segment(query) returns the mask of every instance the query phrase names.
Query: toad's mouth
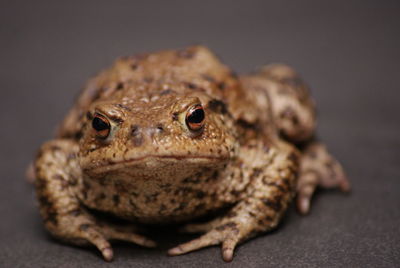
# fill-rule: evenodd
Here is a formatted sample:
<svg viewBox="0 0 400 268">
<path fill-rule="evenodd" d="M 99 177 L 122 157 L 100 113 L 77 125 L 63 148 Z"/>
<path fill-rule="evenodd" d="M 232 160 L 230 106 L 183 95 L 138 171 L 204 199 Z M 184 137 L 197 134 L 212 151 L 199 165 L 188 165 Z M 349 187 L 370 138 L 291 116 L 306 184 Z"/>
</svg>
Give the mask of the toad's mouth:
<svg viewBox="0 0 400 268">
<path fill-rule="evenodd" d="M 97 174 L 122 169 L 126 167 L 134 166 L 136 164 L 153 162 L 153 163 L 170 161 L 171 163 L 181 161 L 187 161 L 191 163 L 199 163 L 197 164 L 206 163 L 212 163 L 224 161 L 228 159 L 227 156 L 193 155 L 148 155 L 129 159 L 119 160 L 115 160 L 111 159 L 93 163 L 83 170 L 86 172 L 97 173 Z"/>
</svg>

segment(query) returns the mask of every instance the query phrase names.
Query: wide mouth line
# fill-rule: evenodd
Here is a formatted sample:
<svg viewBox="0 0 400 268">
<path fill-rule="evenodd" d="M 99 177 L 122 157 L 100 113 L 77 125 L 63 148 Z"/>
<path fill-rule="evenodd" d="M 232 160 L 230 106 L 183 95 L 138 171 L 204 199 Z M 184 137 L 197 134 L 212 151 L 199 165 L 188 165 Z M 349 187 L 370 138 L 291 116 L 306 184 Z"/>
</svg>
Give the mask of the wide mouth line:
<svg viewBox="0 0 400 268">
<path fill-rule="evenodd" d="M 171 159 L 182 160 L 186 159 L 190 159 L 221 160 L 226 159 L 226 157 L 222 156 L 214 156 L 200 155 L 196 156 L 180 155 L 148 155 L 140 157 L 113 162 L 114 161 L 107 161 L 107 163 L 100 163 L 100 164 L 95 166 L 95 167 L 88 168 L 87 170 L 101 170 L 105 169 L 112 170 L 112 169 L 121 165 L 130 164 L 144 160 L 147 158 Z"/>
</svg>

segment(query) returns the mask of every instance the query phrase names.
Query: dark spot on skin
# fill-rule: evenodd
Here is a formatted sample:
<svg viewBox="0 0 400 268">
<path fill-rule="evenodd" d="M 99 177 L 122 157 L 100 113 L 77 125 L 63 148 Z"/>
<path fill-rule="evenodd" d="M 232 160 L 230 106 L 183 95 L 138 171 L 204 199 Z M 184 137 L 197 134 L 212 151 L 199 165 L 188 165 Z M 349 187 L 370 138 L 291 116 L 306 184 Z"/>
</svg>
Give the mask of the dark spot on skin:
<svg viewBox="0 0 400 268">
<path fill-rule="evenodd" d="M 120 202 L 120 197 L 117 195 L 113 195 L 113 201 L 115 206 L 118 206 Z"/>
<path fill-rule="evenodd" d="M 276 199 L 269 198 L 265 198 L 261 199 L 264 205 L 270 208 L 276 212 L 278 212 L 282 209 L 282 205 L 279 197 L 274 198 Z"/>
<path fill-rule="evenodd" d="M 98 179 L 99 184 L 103 186 L 106 186 L 107 182 L 106 184 L 107 180 L 107 178 L 106 177 L 102 177 Z"/>
<path fill-rule="evenodd" d="M 86 231 L 90 228 L 90 224 L 81 224 L 79 227 L 80 230 L 82 231 Z"/>
<path fill-rule="evenodd" d="M 282 178 L 281 181 L 282 184 L 288 188 L 292 187 L 291 186 L 291 180 L 288 178 Z"/>
<path fill-rule="evenodd" d="M 174 191 L 174 195 L 179 195 L 181 192 L 184 196 L 185 195 L 193 191 L 193 189 L 188 187 L 180 187 Z"/>
<path fill-rule="evenodd" d="M 86 189 L 86 191 L 91 189 L 91 185 L 86 181 L 83 181 L 83 187 L 85 191 Z"/>
<path fill-rule="evenodd" d="M 255 212 L 249 211 L 248 214 L 252 217 L 254 218 L 258 215 L 254 213 Z"/>
<path fill-rule="evenodd" d="M 278 182 L 270 182 L 263 180 L 263 184 L 270 187 L 274 187 L 278 189 L 280 192 L 284 193 L 288 191 L 289 190 L 286 184 L 281 181 L 280 183 Z"/>
<path fill-rule="evenodd" d="M 230 192 L 232 193 L 231 194 L 237 198 L 241 195 L 241 192 L 239 191 L 234 190 Z"/>
<path fill-rule="evenodd" d="M 36 178 L 35 182 L 35 186 L 37 190 L 38 192 L 39 190 L 39 192 L 44 190 L 47 184 L 47 181 L 43 178 L 40 177 Z"/>
<path fill-rule="evenodd" d="M 159 208 L 158 214 L 162 214 L 162 212 L 166 210 L 166 206 L 163 204 L 161 204 L 160 206 L 160 210 Z"/>
<path fill-rule="evenodd" d="M 273 218 L 271 216 L 267 215 L 266 217 L 265 215 L 265 220 L 269 222 L 272 222 L 273 220 Z"/>
<path fill-rule="evenodd" d="M 52 201 L 45 195 L 40 195 L 39 197 L 39 201 L 40 205 L 44 210 L 45 211 L 44 220 L 45 222 L 49 222 L 53 224 L 53 225 L 57 225 L 58 223 L 58 222 L 57 218 L 58 214 L 56 210 Z"/>
<path fill-rule="evenodd" d="M 71 211 L 68 213 L 72 216 L 76 217 L 80 215 L 81 213 L 80 209 L 76 209 Z"/>
<path fill-rule="evenodd" d="M 299 124 L 299 120 L 297 115 L 295 111 L 294 111 L 292 107 L 288 106 L 281 112 L 280 117 L 286 119 L 290 120 L 294 126 Z"/>
<path fill-rule="evenodd" d="M 131 192 L 130 194 L 135 197 L 138 197 L 139 195 L 139 194 L 135 192 Z"/>
<path fill-rule="evenodd" d="M 200 211 L 204 210 L 205 206 L 206 205 L 202 203 L 197 205 L 196 204 L 195 211 Z"/>
<path fill-rule="evenodd" d="M 130 66 L 132 70 L 136 70 L 138 68 L 138 64 L 134 63 L 133 62 Z"/>
<path fill-rule="evenodd" d="M 288 159 L 295 163 L 298 163 L 299 159 L 298 161 L 298 157 L 296 153 L 292 152 L 288 157 Z"/>
<path fill-rule="evenodd" d="M 297 76 L 293 76 L 295 77 L 287 77 L 283 79 L 281 79 L 281 82 L 296 89 L 299 88 L 304 87 L 305 85 L 301 78 Z"/>
<path fill-rule="evenodd" d="M 288 95 L 292 95 L 293 93 L 289 88 L 282 86 L 283 87 L 279 87 L 277 92 L 278 94 L 283 96 Z"/>
<path fill-rule="evenodd" d="M 237 216 L 237 213 L 234 211 L 230 211 L 229 214 L 228 212 L 226 216 L 229 218 L 233 218 Z"/>
<path fill-rule="evenodd" d="M 148 83 L 149 83 L 153 82 L 153 78 L 149 77 L 145 77 L 143 80 L 143 82 Z"/>
<path fill-rule="evenodd" d="M 61 147 L 60 147 L 56 145 L 52 145 L 50 148 L 51 151 L 57 151 L 61 150 Z"/>
<path fill-rule="evenodd" d="M 202 74 L 201 77 L 206 80 L 213 83 L 215 82 L 215 79 L 211 76 L 207 74 Z"/>
<path fill-rule="evenodd" d="M 187 203 L 185 202 L 181 202 L 178 207 L 173 210 L 173 212 L 178 212 L 184 209 L 187 205 Z"/>
<path fill-rule="evenodd" d="M 196 198 L 201 199 L 205 197 L 205 193 L 203 191 L 199 190 L 196 192 Z"/>
<path fill-rule="evenodd" d="M 217 86 L 220 90 L 224 90 L 226 86 L 227 85 L 223 82 L 219 82 L 217 85 Z"/>
<path fill-rule="evenodd" d="M 67 180 L 64 179 L 61 175 L 57 174 L 56 174 L 52 177 L 55 181 L 56 180 L 60 181 L 61 185 L 62 190 L 63 189 L 67 188 L 69 184 Z"/>
<path fill-rule="evenodd" d="M 167 90 L 162 90 L 160 93 L 161 96 L 170 95 L 168 94 L 177 93 L 173 90 L 171 89 L 165 89 Z"/>
<path fill-rule="evenodd" d="M 186 82 L 184 83 L 187 88 L 192 89 L 197 89 L 197 85 L 194 84 L 189 82 Z"/>
<path fill-rule="evenodd" d="M 181 49 L 183 50 L 178 50 L 177 52 L 177 56 L 181 58 L 183 58 L 190 59 L 194 57 L 195 53 L 195 51 L 187 49 Z"/>
<path fill-rule="evenodd" d="M 262 170 L 263 169 L 258 168 L 254 168 L 252 171 L 252 173 L 250 175 L 250 180 L 252 180 L 256 178 L 261 174 Z"/>
<path fill-rule="evenodd" d="M 148 203 L 156 201 L 159 194 L 159 192 L 157 192 L 149 195 L 145 195 L 145 203 Z"/>
<path fill-rule="evenodd" d="M 179 120 L 178 119 L 179 113 L 176 113 L 176 112 L 172 114 L 172 119 L 175 121 Z"/>
<path fill-rule="evenodd" d="M 298 125 L 299 124 L 299 120 L 297 116 L 297 115 L 293 117 L 292 118 L 292 124 L 294 125 Z"/>
<path fill-rule="evenodd" d="M 87 190 L 86 189 L 82 189 L 82 193 L 83 199 L 85 199 L 86 200 L 88 196 Z"/>
<path fill-rule="evenodd" d="M 331 161 L 329 161 L 325 163 L 325 167 L 326 167 L 329 173 L 329 177 L 332 178 L 336 178 L 337 175 L 334 167 L 334 163 Z"/>
<path fill-rule="evenodd" d="M 270 151 L 270 147 L 268 145 L 264 145 L 263 148 L 264 152 L 267 153 Z"/>
<path fill-rule="evenodd" d="M 69 185 L 72 186 L 76 186 L 77 185 L 77 181 L 78 181 L 76 177 L 72 176 L 70 176 L 69 181 Z"/>
<path fill-rule="evenodd" d="M 47 208 L 47 209 L 52 207 L 53 205 L 51 201 L 49 200 L 47 196 L 43 195 L 42 196 L 41 195 L 39 199 L 40 205 L 41 205 L 46 208 Z"/>
<path fill-rule="evenodd" d="M 250 123 L 242 119 L 238 119 L 240 120 L 237 120 L 238 125 L 243 128 L 250 130 L 259 131 L 260 129 L 257 123 Z"/>
<path fill-rule="evenodd" d="M 309 151 L 308 154 L 310 158 L 315 159 L 316 159 L 318 155 L 316 151 L 312 150 L 313 151 Z"/>
<path fill-rule="evenodd" d="M 74 153 L 70 153 L 69 155 L 68 153 L 67 160 L 70 161 L 75 159 L 77 155 Z"/>
<path fill-rule="evenodd" d="M 50 222 L 54 225 L 58 225 L 57 214 L 58 216 L 57 212 L 53 211 L 48 211 L 46 216 L 45 219 L 46 222 Z"/>
<path fill-rule="evenodd" d="M 107 196 L 103 193 L 101 193 L 96 197 L 96 201 L 98 202 L 104 200 L 106 197 Z"/>
<path fill-rule="evenodd" d="M 123 89 L 124 85 L 122 82 L 118 82 L 120 83 L 117 83 L 116 88 L 116 90 L 120 90 Z"/>
<path fill-rule="evenodd" d="M 78 139 L 82 138 L 83 134 L 83 132 L 81 131 L 79 131 L 74 134 L 74 139 L 78 140 Z"/>
<path fill-rule="evenodd" d="M 215 181 L 218 179 L 219 175 L 218 171 L 214 171 L 211 175 L 212 176 L 209 176 L 206 180 L 206 182 Z"/>
<path fill-rule="evenodd" d="M 132 199 L 129 199 L 129 203 L 132 208 L 137 209 L 137 205 L 135 203 Z"/>
<path fill-rule="evenodd" d="M 126 186 L 123 182 L 119 181 L 115 181 L 117 182 L 114 182 L 116 190 L 119 192 L 127 192 Z"/>
<path fill-rule="evenodd" d="M 131 111 L 132 110 L 128 107 L 122 104 L 115 104 L 115 106 L 125 110 L 127 111 Z"/>
<path fill-rule="evenodd" d="M 169 188 L 173 185 L 170 183 L 165 183 L 167 184 L 162 184 L 159 186 L 163 189 Z"/>
<path fill-rule="evenodd" d="M 208 102 L 208 108 L 213 111 L 217 113 L 226 114 L 228 112 L 226 104 L 220 100 L 214 99 Z"/>
<path fill-rule="evenodd" d="M 232 222 L 228 222 L 228 223 L 222 225 L 215 228 L 218 231 L 223 231 L 227 229 L 231 229 L 231 233 L 232 232 L 236 234 L 239 233 L 239 229 L 237 227 L 236 223 Z"/>
</svg>

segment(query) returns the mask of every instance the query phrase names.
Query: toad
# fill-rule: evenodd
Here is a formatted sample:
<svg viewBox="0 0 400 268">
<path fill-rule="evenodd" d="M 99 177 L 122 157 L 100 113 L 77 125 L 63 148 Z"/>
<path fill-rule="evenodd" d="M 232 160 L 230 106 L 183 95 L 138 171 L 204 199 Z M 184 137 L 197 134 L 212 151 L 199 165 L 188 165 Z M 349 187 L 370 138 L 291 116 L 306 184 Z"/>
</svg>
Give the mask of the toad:
<svg viewBox="0 0 400 268">
<path fill-rule="evenodd" d="M 141 224 L 185 223 L 183 231 L 203 234 L 198 238 L 168 250 L 169 255 L 178 255 L 213 245 L 221 245 L 223 260 L 231 261 L 237 244 L 277 226 L 292 200 L 296 199 L 297 209 L 304 214 L 309 211 L 311 198 L 316 187 L 335 188 L 348 191 L 350 186 L 341 166 L 328 152 L 325 146 L 315 139 L 315 106 L 305 83 L 292 68 L 281 64 L 273 64 L 262 67 L 257 72 L 238 76 L 226 66 L 208 49 L 202 46 L 194 46 L 179 50 L 169 50 L 117 59 L 113 65 L 90 80 L 61 124 L 55 137 L 41 146 L 34 163 L 35 173 L 35 186 L 41 214 L 46 228 L 52 235 L 64 241 L 79 245 L 91 244 L 98 248 L 105 260 L 110 261 L 114 256 L 109 240 L 115 239 L 129 241 L 145 247 L 153 247 L 157 244 L 131 228 L 124 228 L 98 218 L 94 212 L 98 211 Z M 214 213 L 218 216 L 207 222 L 195 223 L 196 219 Z"/>
</svg>

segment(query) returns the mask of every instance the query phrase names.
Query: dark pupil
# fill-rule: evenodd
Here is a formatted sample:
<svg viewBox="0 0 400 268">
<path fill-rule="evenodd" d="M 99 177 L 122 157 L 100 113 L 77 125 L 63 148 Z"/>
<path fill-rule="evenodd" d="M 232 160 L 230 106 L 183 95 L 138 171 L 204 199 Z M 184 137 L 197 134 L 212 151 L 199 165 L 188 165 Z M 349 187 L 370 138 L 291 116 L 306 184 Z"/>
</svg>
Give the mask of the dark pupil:
<svg viewBox="0 0 400 268">
<path fill-rule="evenodd" d="M 188 118 L 188 121 L 191 123 L 201 123 L 204 119 L 204 110 L 200 108 L 198 108 L 192 112 Z"/>
<path fill-rule="evenodd" d="M 109 124 L 103 120 L 97 117 L 95 117 L 92 122 L 92 125 L 95 130 L 100 131 L 104 130 L 109 128 Z"/>
</svg>

